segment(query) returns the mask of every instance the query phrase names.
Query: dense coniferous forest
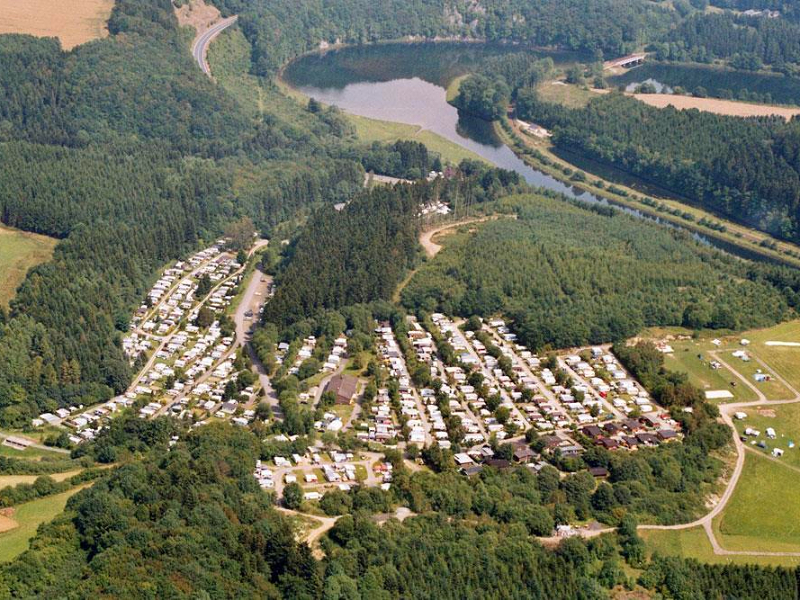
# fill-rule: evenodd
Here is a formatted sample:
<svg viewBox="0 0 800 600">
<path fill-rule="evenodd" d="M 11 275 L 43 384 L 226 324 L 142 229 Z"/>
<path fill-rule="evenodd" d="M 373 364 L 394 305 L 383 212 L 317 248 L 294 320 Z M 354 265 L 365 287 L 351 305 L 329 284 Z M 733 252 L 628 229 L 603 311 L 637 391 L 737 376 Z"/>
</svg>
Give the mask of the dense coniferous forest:
<svg viewBox="0 0 800 600">
<path fill-rule="evenodd" d="M 502 219 L 480 226 L 474 235 L 464 237 L 421 268 L 402 292 L 403 303 L 409 308 L 463 315 L 505 313 L 512 317 L 523 342 L 534 348 L 576 346 L 630 337 L 648 325 L 685 325 L 691 327 L 746 328 L 771 324 L 786 316 L 787 303 L 778 288 L 761 281 L 748 281 L 742 265 L 669 230 L 643 223 L 614 210 L 605 215 L 581 206 L 564 206 L 563 201 L 542 197 L 522 197 L 501 203 L 518 218 Z"/>
<path fill-rule="evenodd" d="M 800 164 L 797 159 L 800 136 L 800 121 L 794 120 L 788 123 L 779 117 L 737 118 L 696 111 L 681 111 L 670 107 L 659 109 L 617 94 L 608 94 L 592 100 L 584 109 L 570 109 L 540 101 L 534 91 L 524 91 L 519 94 L 516 109 L 520 118 L 532 120 L 552 129 L 554 144 L 620 168 L 678 194 L 706 208 L 788 240 L 800 241 Z"/>
<path fill-rule="evenodd" d="M 417 256 L 420 208 L 425 204 L 437 200 L 455 202 L 457 198 L 467 198 L 476 203 L 494 200 L 519 188 L 521 179 L 515 173 L 487 168 L 482 165 L 463 163 L 459 178 L 450 180 L 438 178 L 431 182 L 377 188 L 356 198 L 340 212 L 329 206 L 315 214 L 288 253 L 285 269 L 277 276 L 277 292 L 266 308 L 263 318 L 282 327 L 329 309 L 390 298 L 407 271 L 411 268 Z"/>
</svg>

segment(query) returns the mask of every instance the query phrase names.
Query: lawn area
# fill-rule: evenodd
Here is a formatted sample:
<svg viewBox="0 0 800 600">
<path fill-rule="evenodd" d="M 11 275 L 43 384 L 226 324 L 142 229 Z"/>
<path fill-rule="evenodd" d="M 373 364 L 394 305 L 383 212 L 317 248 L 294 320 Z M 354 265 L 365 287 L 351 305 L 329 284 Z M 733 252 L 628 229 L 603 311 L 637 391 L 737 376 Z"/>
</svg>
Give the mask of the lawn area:
<svg viewBox="0 0 800 600">
<path fill-rule="evenodd" d="M 0 563 L 9 561 L 28 549 L 29 541 L 35 534 L 40 524 L 50 521 L 62 512 L 69 497 L 91 484 L 86 484 L 63 493 L 22 504 L 17 507 L 12 518 L 17 522 L 18 527 L 0 534 Z"/>
<path fill-rule="evenodd" d="M 17 288 L 23 280 L 28 270 L 34 266 L 50 259 L 57 241 L 56 239 L 45 236 L 23 232 L 9 228 L 0 225 L 0 306 L 6 306 L 15 294 Z"/>
<path fill-rule="evenodd" d="M 678 556 L 686 558 L 693 558 L 704 563 L 715 564 L 756 564 L 768 566 L 775 566 L 794 567 L 800 565 L 800 558 L 790 557 L 729 556 L 714 554 L 710 542 L 702 526 L 689 529 L 681 530 L 641 530 L 640 535 L 645 540 L 649 556 L 656 552 L 663 556 Z"/>
<path fill-rule="evenodd" d="M 722 514 L 714 523 L 719 531 L 718 540 L 723 547 L 730 550 L 773 551 L 785 551 L 800 552 L 800 478 L 796 472 L 780 464 L 748 452 L 746 457 L 744 469 L 733 495 Z"/>
<path fill-rule="evenodd" d="M 747 415 L 747 419 L 734 421 L 737 430 L 741 435 L 748 426 L 760 431 L 761 435 L 757 438 L 750 438 L 754 441 L 764 441 L 767 446 L 766 450 L 750 445 L 760 453 L 770 454 L 773 448 L 783 449 L 785 453 L 779 460 L 793 466 L 800 468 L 800 404 L 783 405 L 759 407 L 755 406 L 742 409 Z M 776 435 L 776 440 L 768 439 L 765 432 L 768 427 L 774 428 Z M 789 442 L 794 442 L 795 448 L 789 448 Z M 800 473 L 795 476 L 800 477 Z"/>
<path fill-rule="evenodd" d="M 718 390 L 725 390 L 733 393 L 733 398 L 724 400 L 722 402 L 740 402 L 758 400 L 754 390 L 745 385 L 726 368 L 712 369 L 710 365 L 713 359 L 707 354 L 707 344 L 693 340 L 688 341 L 678 341 L 671 344 L 676 352 L 665 355 L 665 367 L 671 371 L 684 372 L 689 376 L 690 382 L 705 391 Z M 721 402 L 719 400 L 711 400 L 715 403 Z"/>
</svg>

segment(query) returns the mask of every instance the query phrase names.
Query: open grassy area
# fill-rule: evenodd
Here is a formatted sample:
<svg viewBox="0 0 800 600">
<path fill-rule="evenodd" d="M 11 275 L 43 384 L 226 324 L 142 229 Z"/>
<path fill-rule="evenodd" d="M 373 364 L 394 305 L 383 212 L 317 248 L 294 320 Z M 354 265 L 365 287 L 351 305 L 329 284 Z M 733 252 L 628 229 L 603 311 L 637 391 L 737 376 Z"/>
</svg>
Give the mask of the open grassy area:
<svg viewBox="0 0 800 600">
<path fill-rule="evenodd" d="M 354 123 L 358 138 L 368 142 L 378 141 L 387 143 L 399 140 L 409 140 L 421 142 L 427 146 L 429 150 L 439 154 L 444 162 L 448 162 L 456 164 L 465 159 L 475 160 L 486 162 L 482 157 L 430 131 L 425 130 L 418 126 L 371 119 L 346 113 L 349 119 Z"/>
<path fill-rule="evenodd" d="M 580 108 L 585 107 L 592 98 L 597 97 L 597 93 L 583 87 L 566 83 L 559 81 L 545 81 L 537 87 L 537 92 L 541 99 L 547 102 L 556 103 L 571 108 Z"/>
<path fill-rule="evenodd" d="M 707 345 L 695 340 L 671 342 L 674 353 L 665 355 L 665 365 L 669 370 L 687 373 L 691 383 L 705 391 L 725 390 L 733 394 L 733 398 L 721 401 L 722 402 L 742 402 L 756 400 L 757 396 L 752 389 L 745 385 L 739 380 L 727 368 L 712 369 L 710 364 L 713 360 L 707 353 Z"/>
<path fill-rule="evenodd" d="M 760 448 L 756 445 L 748 444 L 759 453 L 770 454 L 775 447 L 784 450 L 784 455 L 777 459 L 786 464 L 800 468 L 800 404 L 787 404 L 789 405 L 765 406 L 753 406 L 741 410 L 747 414 L 746 419 L 734 421 L 737 430 L 741 435 L 748 426 L 761 432 L 759 436 L 750 438 L 751 441 L 766 443 L 766 448 Z M 776 436 L 774 440 L 767 438 L 766 433 L 767 427 L 775 430 Z M 800 478 L 800 472 L 793 476 Z M 790 443 L 794 443 L 794 447 L 790 449 Z M 790 472 L 785 474 L 791 476 Z"/>
<path fill-rule="evenodd" d="M 719 531 L 719 542 L 724 548 L 732 550 L 800 552 L 800 478 L 796 472 L 783 465 L 748 452 L 743 472 L 734 492 L 721 516 L 715 523 Z"/>
<path fill-rule="evenodd" d="M 788 399 L 794 396 L 780 381 L 773 377 L 768 381 L 756 382 L 755 379 L 756 374 L 761 373 L 772 376 L 771 370 L 766 368 L 752 357 L 760 355 L 759 351 L 754 348 L 747 347 L 746 351 L 751 358 L 747 361 L 737 358 L 732 355 L 732 351 L 722 351 L 717 354 L 722 358 L 735 370 L 751 382 L 765 395 L 767 399 L 773 400 Z"/>
<path fill-rule="evenodd" d="M 50 521 L 63 511 L 67 501 L 71 496 L 91 484 L 86 484 L 63 493 L 19 505 L 14 512 L 13 519 L 19 525 L 15 528 L 0 534 L 0 562 L 8 562 L 26 550 L 30 540 L 35 534 L 40 524 Z"/>
<path fill-rule="evenodd" d="M 65 49 L 70 49 L 80 44 L 108 35 L 107 22 L 114 4 L 114 0 L 17 0 L 0 0 L 0 34 L 13 33 L 29 34 L 40 37 L 58 37 Z"/>
<path fill-rule="evenodd" d="M 771 341 L 800 343 L 800 320 L 794 320 L 765 329 L 750 331 L 742 334 L 751 341 L 750 349 L 797 390 L 800 390 L 800 347 L 774 346 L 766 346 L 765 342 Z"/>
<path fill-rule="evenodd" d="M 5 227 L 0 225 L 0 306 L 5 306 L 14 296 L 17 288 L 30 268 L 50 259 L 57 240 L 46 236 L 23 232 Z"/>
<path fill-rule="evenodd" d="M 689 529 L 681 530 L 641 530 L 640 535 L 645 540 L 649 556 L 656 552 L 663 556 L 678 556 L 686 558 L 693 558 L 704 563 L 715 564 L 756 564 L 768 566 L 777 566 L 792 567 L 800 565 L 800 558 L 790 557 L 772 557 L 716 555 L 702 526 Z"/>
<path fill-rule="evenodd" d="M 0 456 L 24 459 L 29 460 L 38 460 L 43 457 L 47 457 L 56 459 L 61 458 L 68 458 L 68 456 L 58 452 L 39 448 L 29 447 L 23 450 L 19 450 L 5 445 L 0 444 Z"/>
<path fill-rule="evenodd" d="M 4 475 L 0 477 L 0 489 L 7 487 L 13 487 L 17 485 L 25 483 L 30 484 L 42 475 Z M 77 469 L 61 473 L 50 474 L 49 477 L 58 482 L 60 482 L 80 473 L 83 469 Z"/>
</svg>

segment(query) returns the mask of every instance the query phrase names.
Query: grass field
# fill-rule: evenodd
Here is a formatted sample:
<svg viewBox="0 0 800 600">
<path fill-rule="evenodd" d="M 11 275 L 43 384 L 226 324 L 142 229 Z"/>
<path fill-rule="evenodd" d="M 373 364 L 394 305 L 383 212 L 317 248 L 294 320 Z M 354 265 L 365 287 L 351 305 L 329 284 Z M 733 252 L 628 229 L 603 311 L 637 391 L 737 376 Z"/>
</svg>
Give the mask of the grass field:
<svg viewBox="0 0 800 600">
<path fill-rule="evenodd" d="M 42 37 L 58 37 L 66 50 L 91 40 L 107 36 L 108 32 L 106 25 L 115 0 L 0 0 L 0 34 L 11 33 L 22 33 Z"/>
<path fill-rule="evenodd" d="M 0 477 L 0 489 L 7 487 L 12 487 L 24 483 L 33 483 L 41 475 L 4 475 Z M 61 473 L 50 474 L 49 477 L 58 482 L 62 481 L 80 473 L 82 469 L 77 469 Z"/>
<path fill-rule="evenodd" d="M 469 151 L 454 143 L 432 132 L 425 130 L 418 126 L 377 120 L 355 115 L 346 114 L 355 126 L 357 136 L 364 141 L 393 142 L 399 140 L 409 140 L 421 142 L 426 145 L 429 150 L 439 154 L 443 161 L 456 164 L 465 159 L 477 160 L 483 162 L 488 162 L 478 155 Z"/>
<path fill-rule="evenodd" d="M 50 521 L 63 511 L 68 498 L 87 486 L 80 486 L 63 493 L 19 505 L 14 512 L 13 519 L 18 524 L 15 528 L 0 534 L 0 563 L 9 561 L 28 549 L 30 539 L 34 536 L 40 524 Z"/>
<path fill-rule="evenodd" d="M 38 460 L 43 457 L 56 458 L 61 458 L 62 454 L 52 450 L 47 450 L 33 447 L 29 447 L 24 450 L 18 450 L 14 448 L 0 444 L 0 456 L 5 456 L 30 460 Z"/>
<path fill-rule="evenodd" d="M 560 104 L 570 108 L 581 108 L 587 105 L 592 98 L 597 97 L 597 93 L 579 86 L 557 81 L 546 81 L 537 87 L 537 92 L 541 99 L 548 102 Z"/>
<path fill-rule="evenodd" d="M 17 288 L 30 268 L 49 259 L 58 240 L 44 236 L 23 232 L 0 226 L 0 306 L 6 306 L 15 294 Z"/>
<path fill-rule="evenodd" d="M 721 516 L 715 523 L 719 531 L 718 540 L 723 547 L 730 550 L 773 551 L 800 552 L 800 478 L 796 472 L 778 463 L 748 452 L 746 457 L 744 469 L 733 495 Z"/>
<path fill-rule="evenodd" d="M 766 442 L 767 449 L 763 449 L 750 445 L 754 449 L 761 453 L 770 454 L 775 447 L 784 450 L 784 456 L 779 458 L 780 462 L 800 468 L 800 404 L 787 404 L 789 405 L 767 406 L 762 407 L 756 406 L 742 409 L 747 415 L 746 419 L 734 421 L 737 430 L 741 435 L 748 426 L 761 431 L 760 437 L 750 440 Z M 776 439 L 772 440 L 766 437 L 766 431 L 769 427 L 774 428 L 776 435 Z M 790 442 L 794 443 L 794 448 L 789 447 Z M 800 472 L 793 476 L 800 478 Z M 791 476 L 791 471 L 785 474 Z"/>
<path fill-rule="evenodd" d="M 773 377 L 770 381 L 759 382 L 755 382 L 755 375 L 760 372 L 770 375 L 770 371 L 752 357 L 756 356 L 760 356 L 760 351 L 755 348 L 748 347 L 746 350 L 751 357 L 751 360 L 747 361 L 732 356 L 732 351 L 722 351 L 717 354 L 730 365 L 734 369 L 755 385 L 768 399 L 773 400 L 788 399 L 794 396 L 782 383 Z"/>
<path fill-rule="evenodd" d="M 800 320 L 794 320 L 766 329 L 750 331 L 743 334 L 752 342 L 751 347 L 758 356 L 797 390 L 800 390 L 800 347 L 765 346 L 765 342 L 770 341 L 793 342 L 800 342 Z"/>
<path fill-rule="evenodd" d="M 712 369 L 710 363 L 712 359 L 706 354 L 707 350 L 695 340 L 670 343 L 676 352 L 665 355 L 665 365 L 669 370 L 687 373 L 691 382 L 704 391 L 717 390 L 725 390 L 734 394 L 732 399 L 723 400 L 723 402 L 740 402 L 756 400 L 757 396 L 752 389 L 744 385 L 727 368 Z M 732 382 L 736 383 L 735 387 Z"/>
<path fill-rule="evenodd" d="M 643 530 L 639 533 L 645 541 L 650 557 L 654 552 L 664 556 L 677 556 L 695 559 L 704 563 L 715 564 L 756 564 L 768 566 L 777 566 L 792 567 L 800 565 L 800 558 L 790 557 L 775 557 L 716 555 L 706 534 L 701 526 L 684 530 Z"/>
</svg>

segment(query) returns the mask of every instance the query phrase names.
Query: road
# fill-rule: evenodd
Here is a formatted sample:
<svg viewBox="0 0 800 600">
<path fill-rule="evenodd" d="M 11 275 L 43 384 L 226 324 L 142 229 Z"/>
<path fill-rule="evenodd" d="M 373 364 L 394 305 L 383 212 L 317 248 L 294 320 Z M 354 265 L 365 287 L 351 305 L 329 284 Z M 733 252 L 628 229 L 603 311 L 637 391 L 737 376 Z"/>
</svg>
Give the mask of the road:
<svg viewBox="0 0 800 600">
<path fill-rule="evenodd" d="M 782 378 L 774 374 L 795 396 L 791 399 L 777 400 L 769 400 L 752 382 L 730 366 L 714 351 L 708 352 L 727 369 L 733 373 L 746 385 L 756 393 L 758 400 L 746 402 L 723 404 L 719 406 L 721 419 L 727 426 L 731 428 L 737 456 L 735 466 L 724 492 L 711 511 L 698 520 L 688 523 L 668 526 L 648 525 L 640 525 L 638 529 L 663 530 L 679 530 L 702 526 L 706 532 L 715 554 L 720 555 L 768 556 L 800 556 L 800 552 L 733 551 L 722 548 L 715 536 L 712 525 L 713 521 L 724 509 L 734 492 L 744 466 L 746 453 L 748 449 L 740 439 L 730 415 L 744 408 L 759 406 L 772 406 L 800 402 L 800 394 Z"/>
<path fill-rule="evenodd" d="M 267 370 L 261 362 L 251 344 L 249 331 L 251 326 L 258 320 L 261 308 L 266 300 L 268 292 L 273 280 L 271 276 L 265 273 L 257 266 L 250 280 L 234 315 L 234 321 L 236 325 L 236 346 L 244 346 L 252 364 L 252 369 L 258 376 L 260 384 L 265 393 L 266 400 L 270 405 L 274 416 L 280 417 L 280 409 L 278 399 L 269 379 Z M 254 252 L 264 246 L 266 242 L 262 241 L 257 244 L 253 251 Z M 247 408 L 252 408 L 255 399 L 248 404 Z M 252 310 L 252 317 L 248 318 L 246 313 Z"/>
<path fill-rule="evenodd" d="M 192 46 L 192 54 L 195 60 L 206 75 L 211 77 L 210 67 L 207 61 L 207 54 L 209 45 L 219 34 L 232 25 L 238 20 L 238 16 L 233 16 L 219 22 L 211 27 L 206 31 L 200 34 L 196 37 Z"/>
</svg>

